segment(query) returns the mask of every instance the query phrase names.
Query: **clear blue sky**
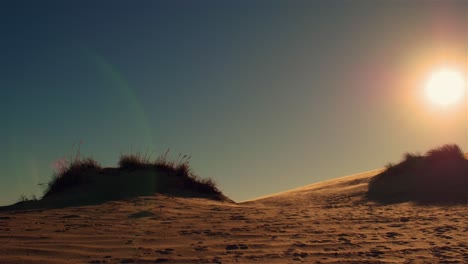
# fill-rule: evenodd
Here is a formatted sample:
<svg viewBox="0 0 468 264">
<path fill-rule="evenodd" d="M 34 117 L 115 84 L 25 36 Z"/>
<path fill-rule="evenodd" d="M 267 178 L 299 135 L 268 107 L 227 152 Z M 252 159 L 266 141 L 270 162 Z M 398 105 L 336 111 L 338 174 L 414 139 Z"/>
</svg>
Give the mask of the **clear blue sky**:
<svg viewBox="0 0 468 264">
<path fill-rule="evenodd" d="M 215 179 L 226 194 L 237 202 L 332 178 L 379 168 L 391 161 L 396 162 L 405 151 L 424 151 L 444 143 L 456 143 L 465 148 L 467 134 L 464 102 L 442 108 L 428 104 L 420 90 L 429 73 L 442 65 L 450 65 L 466 73 L 468 54 L 468 1 L 218 1 L 3 1 L 0 6 L 0 121 L 0 205 L 15 202 L 21 194 L 42 194 L 37 184 L 47 182 L 52 174 L 51 164 L 59 158 L 72 153 L 72 145 L 82 140 L 82 154 L 94 157 L 106 166 L 115 166 L 121 153 L 151 150 L 158 154 L 169 148 L 175 157 L 179 153 L 192 155 L 191 165 L 198 175 Z"/>
</svg>

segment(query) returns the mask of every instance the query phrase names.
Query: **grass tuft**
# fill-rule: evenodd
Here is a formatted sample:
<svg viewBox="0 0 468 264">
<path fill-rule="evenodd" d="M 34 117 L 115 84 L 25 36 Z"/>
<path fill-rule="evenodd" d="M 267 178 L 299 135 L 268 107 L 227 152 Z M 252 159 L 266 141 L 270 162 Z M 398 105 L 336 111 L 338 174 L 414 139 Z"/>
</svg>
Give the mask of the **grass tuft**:
<svg viewBox="0 0 468 264">
<path fill-rule="evenodd" d="M 211 179 L 203 179 L 194 174 L 189 163 L 191 156 L 181 154 L 174 160 L 168 159 L 169 149 L 162 155 L 151 161 L 151 155 L 138 153 L 127 155 L 121 155 L 117 168 L 102 168 L 97 161 L 91 158 L 81 158 L 78 147 L 77 154 L 66 159 L 61 159 L 56 165 L 56 172 L 46 187 L 43 197 L 47 199 L 53 196 L 63 204 L 86 204 L 133 197 L 152 195 L 156 193 L 188 197 L 203 197 L 218 200 L 228 200 L 217 187 L 215 181 Z M 72 201 L 67 203 L 66 199 Z"/>
<path fill-rule="evenodd" d="M 88 182 L 86 175 L 92 172 L 94 173 L 99 172 L 102 168 L 98 162 L 91 158 L 86 158 L 82 159 L 80 158 L 74 160 L 65 167 L 58 173 L 54 174 L 52 178 L 47 185 L 45 192 L 43 197 L 47 197 L 51 195 L 51 194 L 63 192 L 65 190 L 77 186 L 81 185 Z"/>
<path fill-rule="evenodd" d="M 36 196 L 34 195 L 32 195 L 29 197 L 23 194 L 24 195 L 20 195 L 20 197 L 18 199 L 17 203 L 21 203 L 30 202 L 36 201 L 38 200 Z"/>
<path fill-rule="evenodd" d="M 411 162 L 416 160 L 422 157 L 421 156 L 419 153 L 416 153 L 406 152 L 403 157 L 405 162 Z"/>
<path fill-rule="evenodd" d="M 464 155 L 460 147 L 454 144 L 447 144 L 442 146 L 428 151 L 426 154 L 427 159 L 433 162 L 441 162 L 449 160 L 465 160 Z"/>
<path fill-rule="evenodd" d="M 151 165 L 150 162 L 150 157 L 147 155 L 141 155 L 140 153 L 136 153 L 136 154 L 125 155 L 121 155 L 118 164 L 121 169 L 128 170 L 133 170 L 146 169 Z"/>
<path fill-rule="evenodd" d="M 409 201 L 426 202 L 446 202 L 450 203 L 457 202 L 468 202 L 468 162 L 464 157 L 463 153 L 457 145 L 445 145 L 440 147 L 430 150 L 423 156 L 418 154 L 406 153 L 400 163 L 396 164 L 389 163 L 386 167 L 385 171 L 373 177 L 369 183 L 368 191 L 367 195 L 369 199 L 385 203 L 389 203 Z"/>
</svg>

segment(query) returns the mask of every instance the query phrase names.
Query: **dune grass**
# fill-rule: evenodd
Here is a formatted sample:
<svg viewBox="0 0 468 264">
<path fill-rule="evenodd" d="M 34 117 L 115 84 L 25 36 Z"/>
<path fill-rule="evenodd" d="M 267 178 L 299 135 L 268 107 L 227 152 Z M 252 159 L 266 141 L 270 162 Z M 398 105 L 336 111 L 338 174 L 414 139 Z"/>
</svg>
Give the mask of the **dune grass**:
<svg viewBox="0 0 468 264">
<path fill-rule="evenodd" d="M 23 194 L 18 198 L 17 203 L 33 202 L 38 200 L 36 196 L 34 195 L 28 196 Z"/>
<path fill-rule="evenodd" d="M 465 158 L 463 153 L 457 145 L 445 145 L 440 147 L 429 150 L 425 155 L 410 153 L 406 153 L 402 161 L 397 164 L 388 164 L 385 171 L 373 177 L 370 182 L 367 195 L 370 200 L 387 203 L 410 201 L 425 202 L 442 202 L 455 203 L 468 201 L 468 162 Z"/>
<path fill-rule="evenodd" d="M 62 168 L 61 171 L 55 173 L 52 178 L 48 183 L 45 191 L 43 197 L 47 197 L 55 193 L 59 193 L 71 188 L 78 186 L 85 183 L 89 182 L 87 175 L 91 172 L 98 172 L 102 169 L 98 162 L 91 158 L 83 158 L 85 159 L 78 158 L 69 163 L 67 166 Z"/>
<path fill-rule="evenodd" d="M 177 159 L 171 161 L 168 157 L 169 149 L 163 154 L 152 161 L 148 154 L 143 155 L 139 153 L 121 156 L 117 168 L 104 168 L 95 160 L 91 158 L 82 158 L 79 153 L 65 161 L 61 161 L 56 172 L 46 186 L 42 200 L 54 201 L 64 206 L 71 205 L 89 204 L 111 200 L 153 195 L 157 193 L 185 197 L 197 197 L 230 201 L 218 188 L 214 180 L 201 178 L 194 174 L 189 164 L 190 156 L 180 154 Z"/>
</svg>

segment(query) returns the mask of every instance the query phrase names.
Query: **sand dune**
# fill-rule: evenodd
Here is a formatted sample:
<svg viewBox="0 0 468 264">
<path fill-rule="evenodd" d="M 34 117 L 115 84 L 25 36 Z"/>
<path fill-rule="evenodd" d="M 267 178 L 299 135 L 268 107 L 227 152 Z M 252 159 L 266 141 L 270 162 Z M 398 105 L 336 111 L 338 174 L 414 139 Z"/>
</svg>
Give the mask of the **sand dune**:
<svg viewBox="0 0 468 264">
<path fill-rule="evenodd" d="M 368 180 L 379 171 L 372 171 L 298 188 L 293 190 L 237 204 L 196 198 L 178 198 L 159 195 L 109 202 L 99 205 L 44 210 L 0 212 L 0 263 L 296 263 L 300 262 L 311 263 L 468 263 L 468 209 L 466 205 L 443 206 L 418 206 L 411 203 L 378 205 L 364 199 Z"/>
<path fill-rule="evenodd" d="M 244 202 L 253 202 L 266 201 L 271 202 L 277 200 L 281 200 L 290 198 L 295 197 L 299 199 L 309 199 L 309 195 L 332 193 L 339 193 L 344 196 L 350 194 L 350 189 L 354 189 L 360 194 L 367 192 L 367 184 L 370 178 L 383 171 L 383 169 L 379 169 L 372 171 L 356 174 L 334 179 L 305 186 L 297 188 L 287 191 L 266 196 L 254 199 L 254 200 Z"/>
</svg>

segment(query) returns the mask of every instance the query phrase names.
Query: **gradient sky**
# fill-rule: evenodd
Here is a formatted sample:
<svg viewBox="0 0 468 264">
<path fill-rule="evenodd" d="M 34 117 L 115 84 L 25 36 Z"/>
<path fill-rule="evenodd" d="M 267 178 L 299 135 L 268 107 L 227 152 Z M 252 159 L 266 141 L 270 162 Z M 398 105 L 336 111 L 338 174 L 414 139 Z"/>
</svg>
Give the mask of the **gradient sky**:
<svg viewBox="0 0 468 264">
<path fill-rule="evenodd" d="M 432 71 L 444 66 L 450 66 L 466 74 L 468 61 L 468 1 L 327 1 L 85 1 L 15 1 L 0 3 L 0 121 L 0 205 L 15 202 L 21 194 L 41 196 L 42 190 L 38 183 L 47 183 L 53 172 L 51 165 L 57 159 L 72 154 L 72 144 L 82 142 L 81 153 L 96 159 L 106 166 L 116 166 L 120 153 L 155 151 L 155 156 L 170 147 L 174 157 L 179 153 L 192 155 L 191 164 L 197 175 L 214 178 L 225 194 L 237 201 L 249 199 L 329 179 L 379 168 L 391 161 L 398 162 L 404 152 L 423 152 L 443 143 L 456 143 L 466 150 L 468 137 L 465 101 L 446 107 L 438 107 L 428 103 L 422 92 L 423 85 Z"/>
</svg>

